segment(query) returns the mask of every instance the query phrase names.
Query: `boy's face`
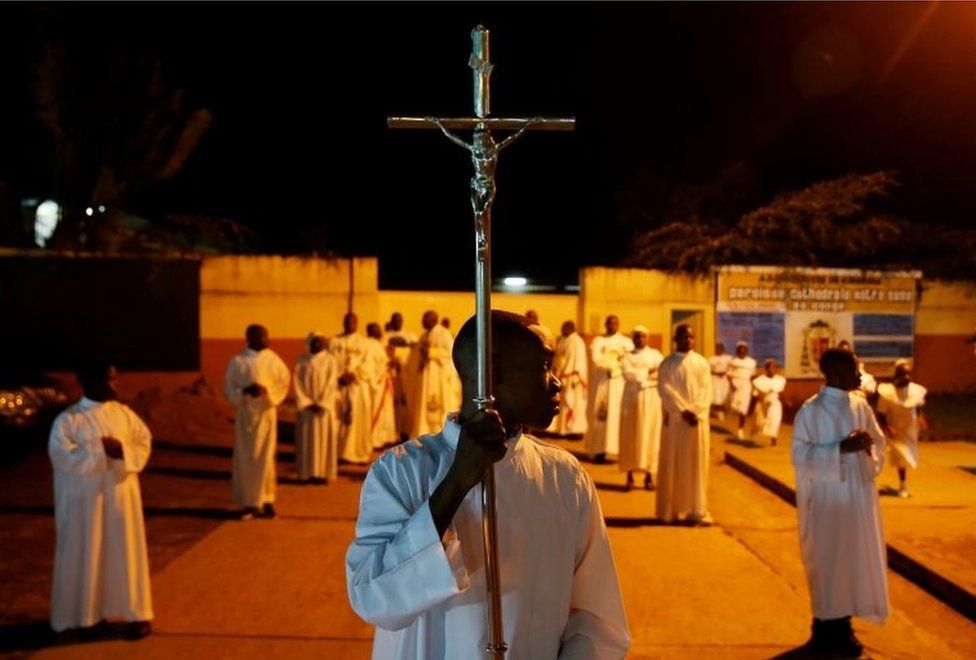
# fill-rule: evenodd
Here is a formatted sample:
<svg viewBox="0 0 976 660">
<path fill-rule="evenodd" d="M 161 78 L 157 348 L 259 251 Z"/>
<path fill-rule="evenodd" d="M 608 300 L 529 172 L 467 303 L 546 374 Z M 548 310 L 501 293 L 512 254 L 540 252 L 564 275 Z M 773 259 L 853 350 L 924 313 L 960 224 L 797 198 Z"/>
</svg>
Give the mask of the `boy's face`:
<svg viewBox="0 0 976 660">
<path fill-rule="evenodd" d="M 674 337 L 675 346 L 677 351 L 682 352 L 688 352 L 692 350 L 694 346 L 694 332 L 688 327 L 683 326 L 679 328 Z"/>
<path fill-rule="evenodd" d="M 849 362 L 835 362 L 831 364 L 827 372 L 825 371 L 826 385 L 847 391 L 857 390 L 860 386 L 861 378 L 856 361 L 852 360 Z"/>
<path fill-rule="evenodd" d="M 554 353 L 554 342 L 551 334 L 542 326 L 531 326 L 535 338 L 514 339 L 505 349 L 495 352 L 495 388 L 496 408 L 507 426 L 523 425 L 542 429 L 547 428 L 558 413 L 559 407 L 557 396 L 561 389 L 561 384 L 551 370 Z"/>
<path fill-rule="evenodd" d="M 117 371 L 114 366 L 110 366 L 106 370 L 103 378 L 99 378 L 91 382 L 83 384 L 83 390 L 86 397 L 92 400 L 101 402 L 114 400 L 118 397 L 117 382 Z"/>
</svg>

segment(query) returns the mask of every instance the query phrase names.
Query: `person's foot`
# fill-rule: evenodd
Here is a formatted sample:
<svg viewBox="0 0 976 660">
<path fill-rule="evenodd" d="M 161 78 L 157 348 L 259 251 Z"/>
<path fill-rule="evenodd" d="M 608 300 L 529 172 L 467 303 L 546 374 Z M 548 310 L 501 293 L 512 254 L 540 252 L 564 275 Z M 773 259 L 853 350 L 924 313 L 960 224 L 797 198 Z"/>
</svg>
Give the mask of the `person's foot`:
<svg viewBox="0 0 976 660">
<path fill-rule="evenodd" d="M 709 527 L 713 525 L 715 520 L 707 513 L 701 516 L 696 516 L 689 519 L 698 527 Z"/>
<path fill-rule="evenodd" d="M 644 484 L 644 489 L 650 491 L 656 490 L 650 473 L 645 475 Z"/>
<path fill-rule="evenodd" d="M 142 639 L 152 633 L 151 623 L 148 621 L 137 621 L 128 623 L 123 634 L 124 639 L 133 641 Z"/>
<path fill-rule="evenodd" d="M 742 428 L 738 428 L 736 434 L 737 439 L 741 440 L 745 440 L 744 432 Z"/>
<path fill-rule="evenodd" d="M 265 503 L 262 508 L 260 516 L 264 518 L 272 518 L 276 517 L 276 509 L 272 503 Z"/>
<path fill-rule="evenodd" d="M 626 485 L 625 487 L 628 492 L 631 490 L 634 484 L 633 474 L 628 471 L 626 479 Z"/>
<path fill-rule="evenodd" d="M 905 485 L 904 485 L 899 488 L 898 495 L 901 498 L 906 499 L 911 497 L 911 494 Z"/>
<path fill-rule="evenodd" d="M 597 453 L 594 457 L 594 463 L 601 464 L 606 463 L 606 452 Z"/>
<path fill-rule="evenodd" d="M 770 446 L 772 447 L 776 447 L 777 445 L 777 439 L 776 437 L 772 437 L 770 440 Z"/>
<path fill-rule="evenodd" d="M 74 631 L 80 639 L 89 640 L 97 638 L 107 633 L 109 628 L 108 620 L 102 619 L 102 620 L 93 625 L 79 628 Z"/>
<path fill-rule="evenodd" d="M 252 520 L 257 514 L 258 516 L 258 511 L 257 507 L 245 507 L 242 511 L 239 517 L 240 521 Z"/>
</svg>

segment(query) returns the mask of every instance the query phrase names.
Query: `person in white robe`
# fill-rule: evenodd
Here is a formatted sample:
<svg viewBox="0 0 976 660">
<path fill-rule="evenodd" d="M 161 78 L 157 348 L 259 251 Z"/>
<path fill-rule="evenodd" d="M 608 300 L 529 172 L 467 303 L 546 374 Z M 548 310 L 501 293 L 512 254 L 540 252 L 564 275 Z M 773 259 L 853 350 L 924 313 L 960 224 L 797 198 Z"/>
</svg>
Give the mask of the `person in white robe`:
<svg viewBox="0 0 976 660">
<path fill-rule="evenodd" d="M 341 459 L 354 464 L 365 464 L 371 461 L 373 451 L 372 422 L 373 407 L 369 380 L 371 375 L 367 361 L 368 344 L 367 338 L 358 333 L 358 316 L 350 312 L 343 317 L 343 333 L 332 338 L 328 348 L 336 358 L 339 366 L 337 409 L 339 453 Z"/>
<path fill-rule="evenodd" d="M 764 364 L 764 373 L 753 379 L 753 393 L 758 403 L 755 410 L 756 420 L 756 426 L 764 437 L 768 438 L 771 446 L 776 446 L 783 415 L 783 408 L 780 395 L 785 389 L 787 382 L 785 378 L 778 373 L 778 365 L 774 359 L 767 359 Z"/>
<path fill-rule="evenodd" d="M 877 389 L 878 396 L 877 411 L 881 427 L 885 430 L 890 449 L 889 453 L 892 464 L 896 467 L 899 477 L 899 496 L 903 498 L 911 497 L 906 482 L 908 469 L 915 469 L 918 465 L 918 444 L 920 431 L 926 429 L 926 421 L 922 412 L 927 392 L 926 388 L 912 381 L 913 372 L 911 363 L 906 360 L 898 360 L 895 364 L 893 382 L 880 384 Z"/>
<path fill-rule="evenodd" d="M 421 322 L 425 331 L 421 336 L 418 343 L 415 391 L 412 413 L 413 428 L 410 437 L 415 438 L 438 431 L 447 414 L 458 409 L 460 405 L 459 381 L 451 357 L 454 340 L 449 331 L 437 323 L 438 315 L 432 311 L 426 311 Z"/>
<path fill-rule="evenodd" d="M 588 426 L 585 438 L 586 451 L 598 463 L 604 462 L 607 455 L 619 455 L 619 446 L 620 405 L 623 394 L 624 384 L 621 362 L 624 356 L 635 348 L 631 339 L 619 332 L 619 318 L 615 315 L 608 315 L 605 321 L 605 335 L 594 338 L 590 348 L 592 365 L 588 404 Z"/>
<path fill-rule="evenodd" d="M 708 358 L 712 376 L 712 386 L 713 396 L 712 411 L 718 420 L 724 420 L 730 392 L 730 384 L 728 376 L 729 364 L 734 357 L 730 354 L 726 353 L 724 343 L 718 341 L 715 348 L 715 354 Z"/>
<path fill-rule="evenodd" d="M 153 615 L 148 558 L 139 477 L 148 460 L 151 449 L 151 434 L 145 424 L 130 408 L 116 400 L 116 369 L 109 364 L 95 364 L 78 371 L 78 379 L 85 396 L 57 416 L 50 432 L 48 452 L 54 471 L 54 508 L 56 541 L 51 598 L 50 624 L 55 633 L 73 629 L 92 629 L 109 618 L 120 618 L 127 622 L 125 635 L 135 640 L 150 634 Z"/>
<path fill-rule="evenodd" d="M 633 488 L 634 472 L 644 472 L 644 489 L 652 490 L 656 481 L 662 425 L 662 404 L 658 389 L 658 370 L 665 357 L 661 352 L 647 345 L 649 331 L 645 326 L 639 325 L 634 328 L 632 335 L 635 349 L 624 356 L 622 367 L 625 383 L 621 412 L 619 469 L 627 474 L 627 489 Z"/>
<path fill-rule="evenodd" d="M 731 387 L 730 409 L 736 414 L 738 423 L 736 433 L 739 440 L 744 439 L 746 421 L 751 411 L 753 390 L 752 381 L 757 368 L 757 361 L 749 355 L 748 343 L 739 340 L 736 346 L 736 356 L 729 361 L 728 376 Z"/>
<path fill-rule="evenodd" d="M 851 394 L 860 386 L 856 358 L 848 351 L 834 348 L 823 352 L 819 364 L 826 381 L 819 393 L 806 401 L 798 412 L 794 424 L 792 442 L 792 461 L 796 474 L 796 490 L 801 552 L 808 583 L 814 620 L 809 645 L 815 652 L 843 654 L 858 658 L 862 649 L 851 628 L 850 617 L 857 616 L 881 625 L 889 611 L 885 544 L 875 478 L 882 468 L 884 456 L 884 436 L 868 403 L 862 397 Z"/>
<path fill-rule="evenodd" d="M 372 405 L 371 424 L 372 445 L 375 450 L 394 443 L 398 440 L 396 426 L 394 400 L 394 380 L 391 364 L 392 360 L 382 342 L 382 331 L 378 323 L 368 323 L 367 328 L 367 348 L 365 362 Z"/>
<path fill-rule="evenodd" d="M 311 332 L 306 341 L 308 352 L 298 358 L 293 377 L 296 399 L 295 450 L 297 477 L 299 481 L 323 484 L 336 479 L 338 461 L 335 407 L 338 384 L 338 362 L 326 348 L 327 338 L 322 332 Z"/>
<path fill-rule="evenodd" d="M 664 411 L 664 418 L 659 458 L 656 515 L 661 522 L 685 521 L 705 526 L 712 523 L 707 504 L 710 435 L 709 413 L 712 400 L 710 367 L 706 359 L 693 350 L 695 338 L 692 328 L 684 323 L 676 328 L 674 339 L 675 349 L 659 366 L 659 389 Z"/>
<path fill-rule="evenodd" d="M 560 412 L 556 419 L 555 433 L 561 436 L 581 436 L 587 431 L 587 401 L 589 365 L 587 352 L 584 340 L 576 331 L 576 327 L 574 321 L 566 321 L 561 328 L 561 334 L 557 341 L 555 358 L 553 368 L 563 386 L 560 395 Z"/>
<path fill-rule="evenodd" d="M 403 316 L 398 312 L 394 312 L 391 316 L 384 340 L 388 352 L 393 360 L 394 378 L 394 408 L 396 425 L 398 437 L 402 441 L 408 438 L 412 430 L 410 397 L 412 393 L 415 374 L 409 369 L 411 352 L 419 341 L 417 334 L 403 330 Z"/>
<path fill-rule="evenodd" d="M 266 327 L 254 324 L 246 329 L 247 348 L 230 359 L 225 375 L 224 395 L 236 409 L 235 424 L 235 439 L 232 468 L 232 498 L 244 508 L 241 518 L 246 519 L 259 514 L 270 518 L 276 514 L 274 506 L 276 492 L 277 408 L 288 394 L 291 378 L 288 368 L 277 354 L 269 348 L 269 335 Z"/>
<path fill-rule="evenodd" d="M 522 433 L 522 427 L 545 428 L 557 411 L 558 381 L 552 376 L 553 339 L 541 326 L 530 326 L 522 315 L 492 311 L 496 406 L 489 414 L 476 410 L 476 347 L 474 319 L 467 321 L 458 334 L 457 367 L 464 383 L 464 405 L 458 414 L 449 416 L 439 432 L 392 447 L 373 464 L 363 485 L 356 535 L 346 554 L 347 589 L 351 606 L 364 620 L 376 626 L 372 656 L 376 660 L 438 660 L 483 657 L 487 636 L 487 602 L 481 526 L 480 483 L 489 466 L 495 465 L 498 547 L 504 637 L 511 660 L 552 658 L 606 660 L 623 658 L 629 646 L 629 632 L 607 533 L 593 481 L 570 453 Z"/>
</svg>

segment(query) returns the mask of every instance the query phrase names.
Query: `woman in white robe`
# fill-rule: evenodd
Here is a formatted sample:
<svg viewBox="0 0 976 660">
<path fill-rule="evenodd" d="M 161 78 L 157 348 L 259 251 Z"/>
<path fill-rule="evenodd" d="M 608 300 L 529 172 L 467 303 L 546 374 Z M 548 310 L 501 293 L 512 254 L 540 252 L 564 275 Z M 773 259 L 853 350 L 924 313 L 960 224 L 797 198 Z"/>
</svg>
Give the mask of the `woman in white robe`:
<svg viewBox="0 0 976 660">
<path fill-rule="evenodd" d="M 729 364 L 733 358 L 732 354 L 725 353 L 724 343 L 718 342 L 716 346 L 716 354 L 708 358 L 712 376 L 713 403 L 712 401 L 713 411 L 719 420 L 725 420 L 725 409 L 728 402 L 730 391 L 730 384 L 728 376 Z"/>
<path fill-rule="evenodd" d="M 627 489 L 633 486 L 633 472 L 645 472 L 644 488 L 651 489 L 657 476 L 662 423 L 662 405 L 658 389 L 658 369 L 664 358 L 660 352 L 646 345 L 648 330 L 643 326 L 636 326 L 632 336 L 635 346 L 635 350 L 624 356 L 622 367 L 625 383 L 621 412 L 619 470 L 627 472 Z"/>
<path fill-rule="evenodd" d="M 763 436 L 769 438 L 771 446 L 776 446 L 783 415 L 783 408 L 780 394 L 784 391 L 787 381 L 783 376 L 777 373 L 777 366 L 775 360 L 767 359 L 764 366 L 765 373 L 753 379 L 753 392 L 758 402 L 756 409 L 756 425 Z"/>
<path fill-rule="evenodd" d="M 335 407 L 337 388 L 338 362 L 325 348 L 327 339 L 322 333 L 312 332 L 306 341 L 309 351 L 298 359 L 294 374 L 297 412 L 295 430 L 295 446 L 297 478 L 302 481 L 328 482 L 337 479 L 338 454 L 337 449 L 337 432 L 335 418 Z"/>
<path fill-rule="evenodd" d="M 903 498 L 911 497 L 907 486 L 907 471 L 918 467 L 918 446 L 919 434 L 926 422 L 921 410 L 925 404 L 926 388 L 912 381 L 912 369 L 910 363 L 904 360 L 896 362 L 893 383 L 881 383 L 877 388 L 878 397 L 877 410 L 882 425 L 889 440 L 891 462 L 896 467 L 899 477 L 899 496 Z"/>
<path fill-rule="evenodd" d="M 731 387 L 731 398 L 729 404 L 730 409 L 736 414 L 738 423 L 736 434 L 739 439 L 744 439 L 746 419 L 750 412 L 753 391 L 752 380 L 758 364 L 755 359 L 748 355 L 748 345 L 741 340 L 736 347 L 736 355 L 729 363 L 728 376 Z"/>
</svg>

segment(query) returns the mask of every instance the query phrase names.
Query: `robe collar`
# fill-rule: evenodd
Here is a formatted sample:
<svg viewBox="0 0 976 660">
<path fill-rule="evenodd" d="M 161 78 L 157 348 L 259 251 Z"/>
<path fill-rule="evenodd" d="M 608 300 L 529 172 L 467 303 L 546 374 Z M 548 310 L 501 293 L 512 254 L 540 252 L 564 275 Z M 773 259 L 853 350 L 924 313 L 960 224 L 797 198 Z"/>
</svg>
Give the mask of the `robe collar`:
<svg viewBox="0 0 976 660">
<path fill-rule="evenodd" d="M 82 410 L 89 410 L 98 408 L 102 406 L 108 402 L 103 402 L 97 401 L 90 399 L 83 395 L 79 401 L 77 402 L 77 406 Z"/>
<path fill-rule="evenodd" d="M 441 433 L 444 438 L 452 450 L 456 452 L 461 428 L 458 422 L 458 412 L 453 412 L 448 414 L 443 428 Z M 505 456 L 502 461 L 508 460 L 515 454 L 516 450 L 520 445 L 524 434 L 520 432 L 516 437 L 506 440 L 507 451 Z"/>
<path fill-rule="evenodd" d="M 269 349 L 266 348 L 261 350 L 262 351 L 257 351 L 249 347 L 245 347 L 244 352 L 245 355 L 251 357 L 257 356 L 264 352 Z"/>
<path fill-rule="evenodd" d="M 839 401 L 848 399 L 850 395 L 849 391 L 825 385 L 820 388 L 820 395 L 827 399 Z"/>
</svg>

